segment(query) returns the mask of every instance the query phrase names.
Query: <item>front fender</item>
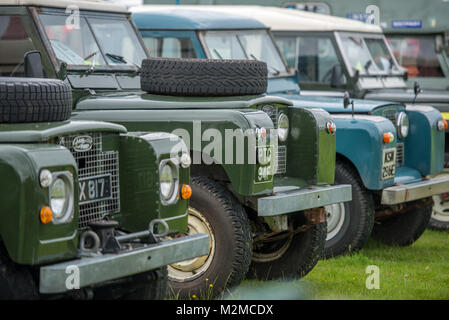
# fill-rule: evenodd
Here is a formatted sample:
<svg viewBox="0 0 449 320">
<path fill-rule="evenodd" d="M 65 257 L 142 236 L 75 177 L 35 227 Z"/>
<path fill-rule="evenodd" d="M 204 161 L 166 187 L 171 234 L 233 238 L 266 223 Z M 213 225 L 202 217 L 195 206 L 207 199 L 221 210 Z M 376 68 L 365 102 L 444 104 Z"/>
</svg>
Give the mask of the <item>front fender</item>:
<svg viewBox="0 0 449 320">
<path fill-rule="evenodd" d="M 190 173 L 190 168 L 182 168 L 179 164 L 179 153 L 171 154 L 178 146 L 186 152 L 186 147 L 179 137 L 165 133 L 129 133 L 120 135 L 120 171 L 121 213 L 117 218 L 121 220 L 121 227 L 128 231 L 133 232 L 141 231 L 143 226 L 148 226 L 150 221 L 154 219 L 162 219 L 166 221 L 172 233 L 187 232 L 187 215 L 188 201 L 181 198 L 178 191 L 175 201 L 169 204 L 162 202 L 160 194 L 159 168 L 162 161 L 171 161 L 179 175 L 179 186 L 189 183 Z"/>
<path fill-rule="evenodd" d="M 351 162 L 357 170 L 365 187 L 371 190 L 379 190 L 394 184 L 394 178 L 383 180 L 381 179 L 382 171 L 382 161 L 383 149 L 396 147 L 396 132 L 393 123 L 384 117 L 372 116 L 355 115 L 353 119 L 351 115 L 333 115 L 337 128 L 337 147 L 336 145 L 337 154 L 342 156 Z M 395 139 L 392 143 L 386 144 L 383 143 L 383 133 L 390 132 L 395 135 Z"/>
<path fill-rule="evenodd" d="M 441 113 L 436 109 L 430 106 L 406 105 L 406 112 L 410 122 L 410 130 L 405 142 L 406 145 L 405 152 L 406 165 L 420 171 L 422 176 L 438 173 L 442 171 L 444 166 L 445 132 L 438 130 L 437 125 L 438 121 L 443 119 Z M 414 146 L 409 148 L 406 146 Z"/>
<path fill-rule="evenodd" d="M 319 184 L 321 183 L 330 184 L 334 183 L 336 149 L 336 136 L 328 132 L 326 128 L 326 124 L 333 121 L 329 113 L 321 109 L 315 108 L 290 107 L 290 134 L 288 142 L 288 175 L 307 180 L 307 184 Z"/>
<path fill-rule="evenodd" d="M 72 258 L 77 255 L 78 230 L 78 185 L 74 184 L 75 201 L 74 216 L 73 220 L 67 223 L 56 225 L 52 223 L 44 224 L 40 223 L 39 214 L 41 207 L 49 205 L 49 197 L 48 188 L 41 188 L 38 177 L 41 169 L 47 169 L 52 172 L 69 171 L 77 182 L 76 165 L 73 156 L 68 150 L 61 146 L 46 144 L 5 144 L 0 146 L 0 175 L 2 179 L 0 186 L 0 237 L 8 252 L 11 259 L 18 264 L 36 265 L 52 261 Z"/>
</svg>

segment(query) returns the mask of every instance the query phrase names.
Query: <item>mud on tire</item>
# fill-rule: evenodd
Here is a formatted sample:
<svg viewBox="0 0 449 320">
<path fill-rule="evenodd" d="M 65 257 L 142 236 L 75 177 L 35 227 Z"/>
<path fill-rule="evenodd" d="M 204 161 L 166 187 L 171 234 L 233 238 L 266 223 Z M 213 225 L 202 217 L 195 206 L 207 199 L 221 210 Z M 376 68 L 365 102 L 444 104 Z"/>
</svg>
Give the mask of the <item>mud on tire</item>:
<svg viewBox="0 0 449 320">
<path fill-rule="evenodd" d="M 149 93 L 162 95 L 183 96 L 228 96 L 257 95 L 265 93 L 267 88 L 267 64 L 260 61 L 240 60 L 185 59 L 169 58 L 150 58 L 143 60 L 141 71 L 141 89 Z"/>
<path fill-rule="evenodd" d="M 53 79 L 0 77 L 0 123 L 27 123 L 44 122 L 63 121 L 70 118 L 72 107 L 72 98 L 71 87 L 67 84 L 59 80 Z"/>
</svg>

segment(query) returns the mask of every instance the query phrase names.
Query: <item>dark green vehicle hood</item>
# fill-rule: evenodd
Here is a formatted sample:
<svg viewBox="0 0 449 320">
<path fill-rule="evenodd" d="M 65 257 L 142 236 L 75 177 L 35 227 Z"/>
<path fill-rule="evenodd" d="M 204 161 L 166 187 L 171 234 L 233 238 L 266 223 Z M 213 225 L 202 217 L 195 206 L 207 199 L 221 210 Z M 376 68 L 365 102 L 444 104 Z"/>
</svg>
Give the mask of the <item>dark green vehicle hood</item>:
<svg viewBox="0 0 449 320">
<path fill-rule="evenodd" d="M 124 93 L 123 92 L 103 92 L 81 98 L 76 104 L 76 110 L 80 111 L 85 110 L 102 110 L 107 109 L 111 110 L 128 109 L 217 109 L 245 109 L 257 104 L 270 103 L 276 103 L 292 105 L 290 101 L 283 98 L 264 95 L 258 96 L 219 97 L 185 97 L 165 96 L 148 94 L 141 92 L 128 92 Z"/>
<path fill-rule="evenodd" d="M 62 122 L 42 123 L 32 123 L 28 124 L 24 123 L 18 124 L 0 124 L 0 143 L 34 143 L 45 142 L 54 137 L 63 135 L 74 134 L 82 132 L 111 132 L 126 133 L 127 131 L 125 127 L 120 125 L 98 121 L 66 121 Z"/>
</svg>

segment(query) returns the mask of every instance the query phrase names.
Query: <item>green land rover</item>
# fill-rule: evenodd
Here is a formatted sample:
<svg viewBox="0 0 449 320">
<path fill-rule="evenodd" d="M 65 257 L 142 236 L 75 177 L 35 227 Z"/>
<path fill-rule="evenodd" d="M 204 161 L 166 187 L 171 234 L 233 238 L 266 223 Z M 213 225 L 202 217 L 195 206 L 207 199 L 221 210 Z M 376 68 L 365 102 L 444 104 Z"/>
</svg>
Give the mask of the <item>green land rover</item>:
<svg viewBox="0 0 449 320">
<path fill-rule="evenodd" d="M 84 121 L 70 121 L 72 102 L 71 87 L 59 80 L 32 78 L 0 77 L 0 175 L 2 179 L 0 186 L 0 299 L 52 299 L 60 297 L 82 299 L 92 298 L 99 299 L 131 298 L 138 299 L 164 299 L 167 293 L 168 286 L 166 265 L 203 255 L 208 251 L 208 234 L 200 234 L 176 238 L 187 230 L 187 200 L 176 194 L 173 203 L 162 203 L 162 191 L 167 183 L 183 187 L 189 182 L 189 168 L 180 167 L 179 158 L 170 158 L 170 147 L 179 142 L 176 137 L 161 133 L 129 134 L 123 126 L 104 122 Z M 35 52 L 25 56 L 22 75 L 32 75 Z M 3 76 L 9 68 L 3 58 L 1 69 Z M 177 172 L 171 178 L 166 175 L 167 169 Z"/>
<path fill-rule="evenodd" d="M 191 154 L 180 158 L 180 166 L 190 166 L 193 195 L 190 199 L 187 234 L 209 233 L 209 250 L 205 256 L 171 264 L 168 269 L 168 277 L 174 294 L 183 298 L 203 293 L 211 297 L 240 282 L 247 274 L 265 279 L 305 275 L 315 266 L 322 254 L 326 237 L 326 219 L 324 206 L 351 200 L 351 187 L 347 185 L 333 185 L 335 166 L 335 124 L 328 113 L 320 109 L 293 109 L 289 100 L 264 95 L 267 85 L 267 65 L 259 61 L 230 61 L 179 59 L 151 59 L 128 13 L 123 7 L 99 2 L 33 0 L 20 7 L 16 1 L 1 2 L 0 8 L 0 42 L 9 41 L 9 50 L 0 53 L 0 69 L 11 68 L 2 75 L 17 74 L 22 67 L 24 55 L 34 50 L 40 51 L 42 58 L 34 64 L 36 69 L 43 69 L 44 77 L 60 79 L 71 85 L 73 96 L 72 120 L 99 120 L 121 124 L 134 134 L 152 131 L 163 131 L 184 138 L 180 150 L 186 150 Z M 143 165 L 147 159 L 134 155 L 131 160 Z M 143 210 L 145 197 L 134 204 Z M 128 188 L 136 188 L 138 184 L 130 178 Z M 170 191 L 172 186 L 166 186 L 162 195 Z M 163 178 L 171 176 L 169 172 Z"/>
</svg>

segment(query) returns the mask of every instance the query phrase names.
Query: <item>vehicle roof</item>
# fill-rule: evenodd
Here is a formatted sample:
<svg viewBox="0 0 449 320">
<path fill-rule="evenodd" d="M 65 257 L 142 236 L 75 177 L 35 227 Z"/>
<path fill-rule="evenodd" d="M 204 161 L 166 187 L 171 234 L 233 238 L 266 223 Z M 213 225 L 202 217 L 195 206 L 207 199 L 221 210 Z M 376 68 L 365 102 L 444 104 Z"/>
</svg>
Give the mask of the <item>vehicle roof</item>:
<svg viewBox="0 0 449 320">
<path fill-rule="evenodd" d="M 3 0 L 0 2 L 0 6 L 30 6 L 47 7 L 66 8 L 70 6 L 75 6 L 82 10 L 104 11 L 113 12 L 118 12 L 127 13 L 128 11 L 124 5 L 97 0 Z"/>
<path fill-rule="evenodd" d="M 355 20 L 299 10 L 285 8 L 261 6 L 216 6 L 217 10 L 221 10 L 232 13 L 233 12 L 255 18 L 269 27 L 274 31 L 346 31 L 359 32 L 382 33 L 382 29 L 378 26 L 368 24 Z"/>
<path fill-rule="evenodd" d="M 262 23 L 254 19 L 249 19 L 246 17 L 238 14 L 238 12 L 233 13 L 229 13 L 216 10 L 215 6 L 200 6 L 194 5 L 190 6 L 178 5 L 147 5 L 138 7 L 131 8 L 132 16 L 139 29 L 162 29 L 195 30 L 208 30 L 231 29 L 266 29 L 267 27 Z"/>
</svg>

